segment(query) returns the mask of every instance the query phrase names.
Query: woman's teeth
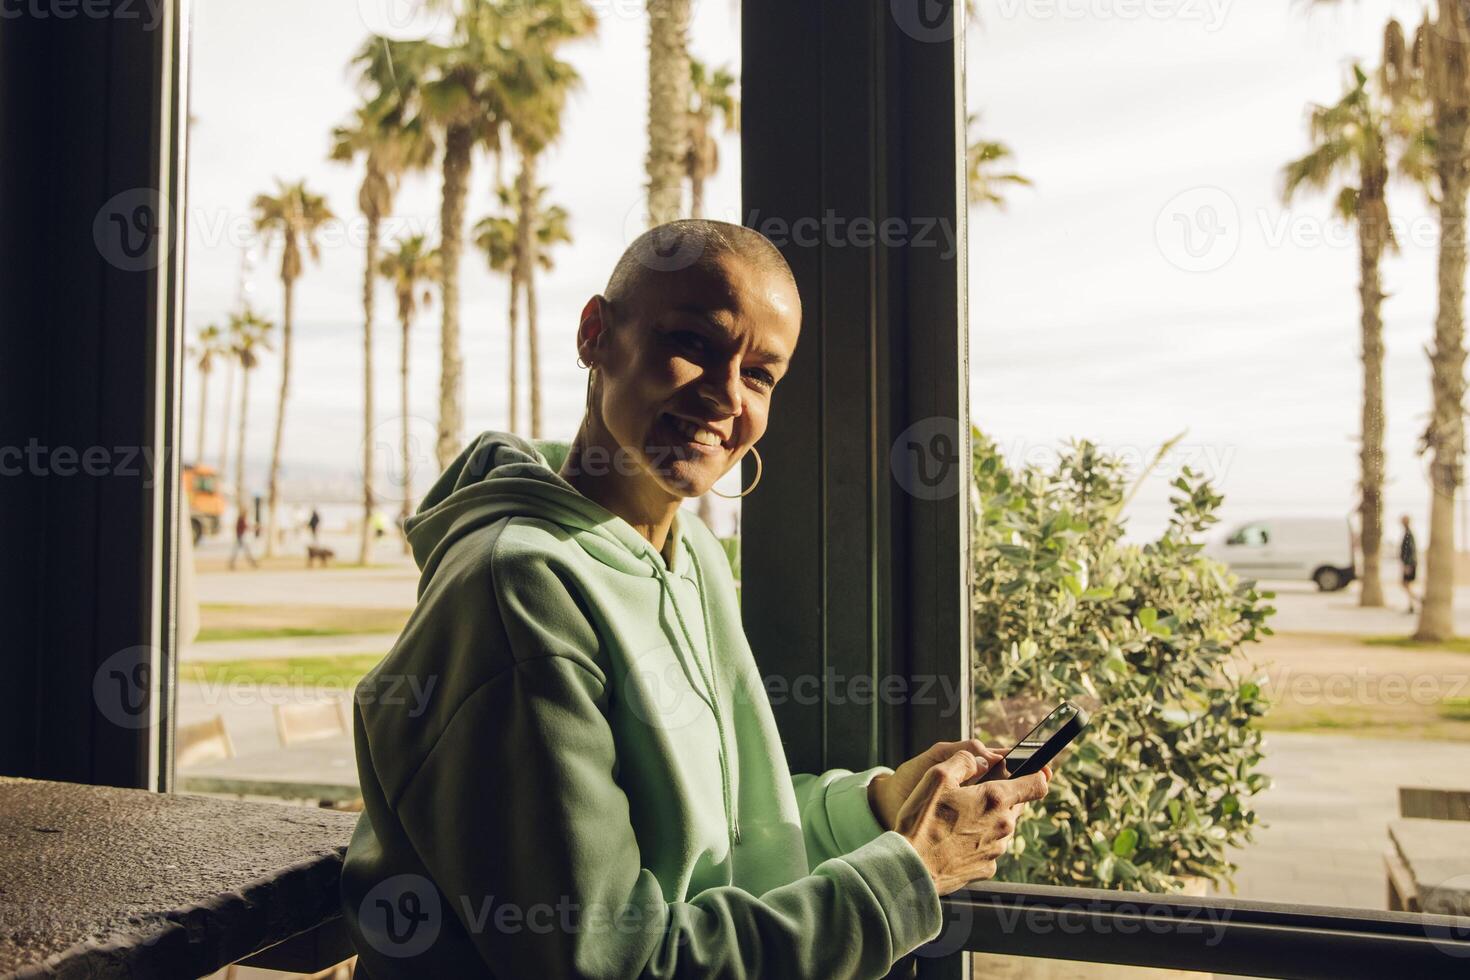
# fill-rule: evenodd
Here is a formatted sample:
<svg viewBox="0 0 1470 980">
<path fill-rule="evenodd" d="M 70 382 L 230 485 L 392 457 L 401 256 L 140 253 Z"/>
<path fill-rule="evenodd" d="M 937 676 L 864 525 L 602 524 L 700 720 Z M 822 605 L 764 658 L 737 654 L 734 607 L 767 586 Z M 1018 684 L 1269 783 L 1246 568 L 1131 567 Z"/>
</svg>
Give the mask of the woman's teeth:
<svg viewBox="0 0 1470 980">
<path fill-rule="evenodd" d="M 722 443 L 720 437 L 709 430 L 682 419 L 671 416 L 675 429 L 691 441 L 707 447 L 719 447 Z"/>
</svg>

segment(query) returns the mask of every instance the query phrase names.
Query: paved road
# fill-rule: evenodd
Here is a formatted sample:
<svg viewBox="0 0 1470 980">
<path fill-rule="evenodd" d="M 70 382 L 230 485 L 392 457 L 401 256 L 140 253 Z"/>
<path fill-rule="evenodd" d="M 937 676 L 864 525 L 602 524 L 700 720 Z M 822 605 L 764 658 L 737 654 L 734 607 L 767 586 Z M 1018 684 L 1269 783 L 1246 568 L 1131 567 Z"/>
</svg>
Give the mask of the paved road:
<svg viewBox="0 0 1470 980">
<path fill-rule="evenodd" d="M 1382 855 L 1387 844 L 1387 822 L 1398 818 L 1397 788 L 1401 785 L 1470 787 L 1470 744 L 1420 741 L 1406 742 L 1333 735 L 1270 733 L 1266 739 L 1264 771 L 1273 778 L 1273 786 L 1256 799 L 1256 807 L 1267 827 L 1258 832 L 1256 843 L 1232 856 L 1241 868 L 1237 878 L 1238 897 L 1271 901 L 1378 909 L 1386 908 Z"/>
<path fill-rule="evenodd" d="M 1358 592 L 1356 583 L 1337 593 L 1320 593 L 1309 583 L 1285 582 L 1262 582 L 1263 587 L 1276 592 L 1276 597 L 1271 603 L 1278 611 L 1269 624 L 1278 632 L 1342 633 L 1362 635 L 1406 635 L 1413 632 L 1418 620 L 1406 612 L 1406 601 L 1396 584 L 1388 586 L 1386 596 L 1389 606 L 1385 608 L 1365 609 L 1357 606 Z M 1456 589 L 1456 633 L 1470 636 L 1470 588 Z"/>
<path fill-rule="evenodd" d="M 338 564 L 328 568 L 307 569 L 303 563 L 267 569 L 250 569 L 243 563 L 233 572 L 222 567 L 230 548 L 221 540 L 201 543 L 195 557 L 200 569 L 195 582 L 200 604 L 284 606 L 326 606 L 360 608 L 411 608 L 416 601 L 418 572 L 412 562 L 392 543 L 379 548 L 372 567 L 362 568 Z M 327 536 L 323 542 L 336 548 L 338 555 L 355 554 L 355 546 Z M 288 554 L 305 553 L 293 545 Z"/>
</svg>

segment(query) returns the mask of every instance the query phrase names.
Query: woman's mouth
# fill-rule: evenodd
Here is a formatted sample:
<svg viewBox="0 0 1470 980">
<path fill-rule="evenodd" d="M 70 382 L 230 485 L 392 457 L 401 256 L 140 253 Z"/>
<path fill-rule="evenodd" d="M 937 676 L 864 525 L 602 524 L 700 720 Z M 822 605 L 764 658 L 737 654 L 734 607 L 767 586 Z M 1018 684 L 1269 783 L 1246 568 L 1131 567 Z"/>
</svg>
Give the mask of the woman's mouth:
<svg viewBox="0 0 1470 980">
<path fill-rule="evenodd" d="M 724 438 L 713 429 L 681 417 L 665 414 L 662 418 L 668 428 L 682 440 L 683 444 L 703 454 L 714 454 L 724 449 Z"/>
</svg>

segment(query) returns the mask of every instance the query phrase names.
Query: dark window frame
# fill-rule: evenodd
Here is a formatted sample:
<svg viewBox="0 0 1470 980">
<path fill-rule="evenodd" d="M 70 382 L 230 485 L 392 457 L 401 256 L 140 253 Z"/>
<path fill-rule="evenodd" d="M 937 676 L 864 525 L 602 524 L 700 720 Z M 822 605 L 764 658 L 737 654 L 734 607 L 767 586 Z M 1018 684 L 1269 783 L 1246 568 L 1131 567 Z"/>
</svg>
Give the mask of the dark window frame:
<svg viewBox="0 0 1470 980">
<path fill-rule="evenodd" d="M 123 449 L 154 454 L 152 472 L 59 478 L 32 472 L 0 481 L 0 509 L 20 515 L 0 556 L 0 593 L 11 629 L 9 694 L 0 741 L 0 772 L 43 778 L 169 790 L 172 625 L 178 460 L 170 453 L 179 420 L 186 47 L 182 35 L 184 0 L 171 0 L 162 30 L 146 31 L 140 19 L 10 20 L 0 30 L 0 129 L 6 144 L 0 176 L 0 294 L 7 298 L 0 344 L 0 445 Z M 930 678 L 968 692 L 967 466 L 960 466 L 957 493 L 931 501 L 896 488 L 888 448 L 912 425 L 948 418 L 960 461 L 968 452 L 964 264 L 962 31 L 897 27 L 895 16 L 932 1 L 744 0 L 745 207 L 751 218 L 837 215 L 951 220 L 957 251 L 864 248 L 848 240 L 787 249 L 806 302 L 807 333 L 766 442 L 767 482 L 746 504 L 745 601 L 753 644 L 766 674 Z M 1449 917 L 987 883 L 946 899 L 956 949 L 1315 978 L 1447 972 L 1470 956 L 1470 937 Z M 911 702 L 776 705 L 794 767 L 860 766 L 901 757 L 968 727 L 968 695 L 956 712 Z M 94 222 L 119 193 L 157 188 L 156 225 L 168 259 L 154 269 L 127 270 L 107 261 L 93 238 Z M 152 728 L 119 727 L 94 681 L 109 656 L 136 644 L 150 650 Z M 1225 931 L 1213 948 L 1167 925 L 1210 913 Z M 964 976 L 968 956 L 917 957 L 923 976 Z M 1142 924 L 1138 907 L 1149 908 L 1159 930 L 1146 944 L 1124 930 Z M 1040 932 L 1033 923 L 1080 910 L 1078 928 Z"/>
<path fill-rule="evenodd" d="M 949 682 L 969 697 L 968 465 L 960 465 L 954 494 L 935 501 L 904 491 L 890 466 L 891 446 L 912 427 L 947 436 L 969 462 L 965 230 L 963 37 L 950 0 L 743 0 L 743 205 L 750 225 L 825 216 L 950 222 L 958 248 L 947 256 L 935 249 L 862 247 L 849 239 L 783 245 L 801 288 L 806 323 L 797 357 L 775 401 L 770 429 L 762 444 L 766 479 L 744 505 L 743 596 L 747 630 L 763 672 L 786 691 L 803 675 L 845 681 L 855 675 Z M 1470 957 L 1470 935 L 1450 917 L 984 882 L 944 900 L 949 929 L 917 959 L 921 976 L 968 977 L 970 959 L 958 950 L 1300 978 L 1447 974 Z M 795 702 L 774 704 L 794 771 L 859 767 L 910 757 L 935 741 L 968 733 L 969 705 L 949 713 L 931 704 L 863 705 L 824 696 L 820 708 Z M 1186 925 L 1203 914 L 1222 925 L 1222 939 L 1207 947 Z"/>
</svg>

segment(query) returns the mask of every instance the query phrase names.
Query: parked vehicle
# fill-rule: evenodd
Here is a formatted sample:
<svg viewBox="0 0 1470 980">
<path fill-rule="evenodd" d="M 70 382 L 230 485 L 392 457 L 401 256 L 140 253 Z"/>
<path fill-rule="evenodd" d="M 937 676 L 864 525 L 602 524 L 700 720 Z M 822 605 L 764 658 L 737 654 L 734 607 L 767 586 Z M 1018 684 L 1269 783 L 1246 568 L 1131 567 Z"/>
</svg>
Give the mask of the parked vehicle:
<svg viewBox="0 0 1470 980">
<path fill-rule="evenodd" d="M 1205 553 L 1227 565 L 1240 576 L 1248 579 L 1311 580 L 1323 591 L 1336 591 L 1346 587 L 1356 576 L 1355 550 L 1352 529 L 1346 519 L 1289 517 L 1258 520 L 1235 527 L 1223 539 L 1206 547 Z"/>
<path fill-rule="evenodd" d="M 181 473 L 181 490 L 183 498 L 187 503 L 193 541 L 197 544 L 205 534 L 212 535 L 219 533 L 225 508 L 225 499 L 218 487 L 218 476 L 212 467 L 201 465 L 185 465 Z"/>
</svg>

